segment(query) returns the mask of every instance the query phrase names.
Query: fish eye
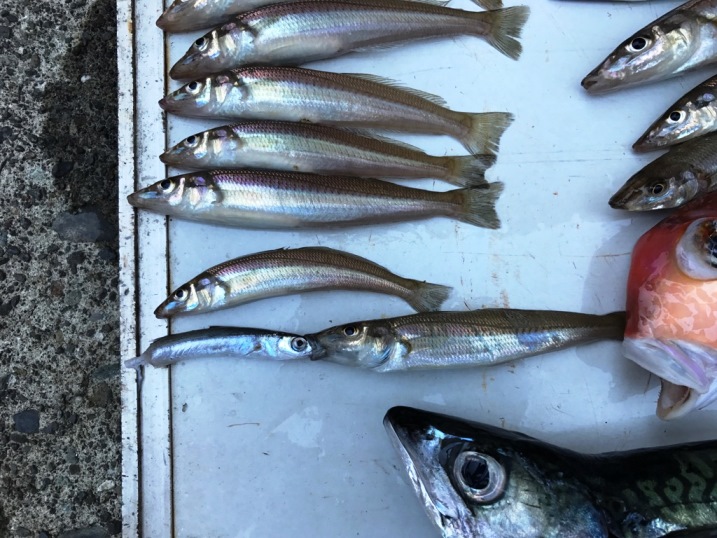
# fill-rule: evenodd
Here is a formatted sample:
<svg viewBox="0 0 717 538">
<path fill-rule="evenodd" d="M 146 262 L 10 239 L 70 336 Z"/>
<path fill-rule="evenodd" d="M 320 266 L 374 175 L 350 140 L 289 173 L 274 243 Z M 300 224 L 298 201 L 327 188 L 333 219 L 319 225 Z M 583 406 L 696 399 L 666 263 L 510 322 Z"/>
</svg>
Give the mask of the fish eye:
<svg viewBox="0 0 717 538">
<path fill-rule="evenodd" d="M 177 300 L 183 300 L 187 295 L 187 291 L 182 288 L 180 288 L 174 292 L 173 298 Z"/>
<path fill-rule="evenodd" d="M 296 337 L 291 340 L 290 345 L 293 350 L 299 352 L 306 350 L 308 346 L 308 343 L 306 339 L 302 337 Z"/>
<path fill-rule="evenodd" d="M 649 188 L 649 191 L 651 195 L 655 196 L 659 196 L 664 193 L 665 189 L 665 185 L 661 182 L 654 182 L 656 183 L 651 184 Z"/>
<path fill-rule="evenodd" d="M 717 280 L 717 219 L 704 218 L 693 221 L 684 233 L 678 244 L 675 252 L 678 266 L 685 275 L 697 280 Z"/>
<path fill-rule="evenodd" d="M 681 121 L 684 119 L 685 113 L 682 111 L 677 110 L 672 112 L 671 112 L 668 117 L 668 121 L 671 123 L 676 123 Z"/>
<path fill-rule="evenodd" d="M 167 191 L 171 189 L 173 185 L 171 180 L 167 179 L 165 179 L 160 182 L 159 181 L 159 186 L 162 191 Z"/>
<path fill-rule="evenodd" d="M 197 145 L 198 140 L 197 136 L 193 135 L 192 135 L 187 138 L 186 138 L 184 144 L 188 147 L 193 147 Z"/>
<path fill-rule="evenodd" d="M 639 51 L 645 48 L 649 41 L 646 37 L 639 36 L 633 39 L 629 45 L 628 49 L 634 52 Z"/>
<path fill-rule="evenodd" d="M 453 477 L 463 494 L 473 501 L 483 504 L 493 502 L 501 496 L 505 489 L 507 479 L 505 470 L 501 464 L 489 455 L 471 451 L 466 451 L 457 456 L 453 465 Z"/>
<path fill-rule="evenodd" d="M 343 331 L 344 335 L 351 337 L 351 336 L 355 336 L 359 331 L 357 327 L 350 325 L 345 327 L 344 327 Z"/>
<path fill-rule="evenodd" d="M 194 44 L 198 49 L 202 50 L 206 47 L 207 41 L 206 37 L 199 37 L 194 43 Z"/>
<path fill-rule="evenodd" d="M 192 81 L 186 86 L 189 91 L 191 92 L 195 92 L 200 86 L 198 82 L 196 81 Z"/>
</svg>

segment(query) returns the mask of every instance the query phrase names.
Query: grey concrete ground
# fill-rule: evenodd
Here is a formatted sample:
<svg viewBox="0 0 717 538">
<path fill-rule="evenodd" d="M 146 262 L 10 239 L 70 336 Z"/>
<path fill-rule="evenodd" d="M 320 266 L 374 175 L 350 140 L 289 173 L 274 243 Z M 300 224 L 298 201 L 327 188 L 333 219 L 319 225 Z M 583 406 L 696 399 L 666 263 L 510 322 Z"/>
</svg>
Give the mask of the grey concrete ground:
<svg viewBox="0 0 717 538">
<path fill-rule="evenodd" d="M 120 453 L 116 209 L 116 110 L 115 9 L 113 0 L 4 0 L 0 1 L 0 251 L 0 537 L 104 537 L 120 533 Z"/>
</svg>

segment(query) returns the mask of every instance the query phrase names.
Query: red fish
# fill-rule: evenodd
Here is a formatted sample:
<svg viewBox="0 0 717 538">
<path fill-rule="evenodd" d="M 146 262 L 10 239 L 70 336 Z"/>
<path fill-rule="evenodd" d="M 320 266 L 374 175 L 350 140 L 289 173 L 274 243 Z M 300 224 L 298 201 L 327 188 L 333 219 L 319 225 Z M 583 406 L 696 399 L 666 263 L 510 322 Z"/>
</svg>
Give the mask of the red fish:
<svg viewBox="0 0 717 538">
<path fill-rule="evenodd" d="M 627 321 L 623 351 L 627 357 L 661 378 L 662 386 L 657 405 L 657 415 L 664 419 L 678 418 L 695 409 L 702 409 L 717 399 L 717 192 L 713 192 L 693 201 L 659 223 L 640 238 L 633 251 L 627 290 Z"/>
</svg>

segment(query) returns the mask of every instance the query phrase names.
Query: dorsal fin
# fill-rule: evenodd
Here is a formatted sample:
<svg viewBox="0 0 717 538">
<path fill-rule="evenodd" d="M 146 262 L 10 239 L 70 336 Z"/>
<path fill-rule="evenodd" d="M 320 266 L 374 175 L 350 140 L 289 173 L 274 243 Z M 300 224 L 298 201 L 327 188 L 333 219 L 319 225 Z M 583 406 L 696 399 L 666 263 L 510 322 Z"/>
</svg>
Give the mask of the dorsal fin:
<svg viewBox="0 0 717 538">
<path fill-rule="evenodd" d="M 415 96 L 429 101 L 439 106 L 447 106 L 446 101 L 440 96 L 420 90 L 405 86 L 399 82 L 388 78 L 370 74 L 356 73 L 345 73 L 346 75 L 372 82 L 388 86 L 395 89 L 411 94 Z"/>
</svg>

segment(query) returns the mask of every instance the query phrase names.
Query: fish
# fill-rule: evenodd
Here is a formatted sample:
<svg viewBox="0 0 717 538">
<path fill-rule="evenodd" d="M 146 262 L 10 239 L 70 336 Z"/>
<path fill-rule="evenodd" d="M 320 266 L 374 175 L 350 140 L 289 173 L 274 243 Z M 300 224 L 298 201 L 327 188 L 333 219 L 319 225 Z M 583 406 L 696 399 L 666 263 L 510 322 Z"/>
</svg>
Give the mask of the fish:
<svg viewBox="0 0 717 538">
<path fill-rule="evenodd" d="M 157 26 L 167 32 L 180 33 L 209 28 L 229 22 L 237 15 L 275 3 L 277 0 L 174 0 L 170 6 L 163 12 L 156 22 Z M 487 9 L 497 9 L 502 7 L 502 0 L 473 0 L 476 4 Z M 443 6 L 449 2 L 429 0 L 414 0 Z M 368 0 L 352 0 L 365 4 Z M 385 4 L 388 0 L 374 0 Z M 282 3 L 297 0 L 281 0 Z"/>
<path fill-rule="evenodd" d="M 496 229 L 500 227 L 500 221 L 494 206 L 503 189 L 503 183 L 497 182 L 475 188 L 438 192 L 410 188 L 374 179 L 251 170 L 235 171 L 214 170 L 171 177 L 157 182 L 128 196 L 128 202 L 135 207 L 174 217 L 193 221 L 246 228 L 271 229 L 330 228 L 417 220 L 440 216 L 452 218 L 475 226 Z"/>
<path fill-rule="evenodd" d="M 339 74 L 302 68 L 262 66 L 242 68 L 208 76 L 191 82 L 161 99 L 159 103 L 163 110 L 177 115 L 215 119 L 267 120 L 316 123 L 338 127 L 449 135 L 460 141 L 471 154 L 497 154 L 502 135 L 513 120 L 513 114 L 501 112 L 473 113 L 451 111 L 440 97 L 421 91 L 404 87 L 392 80 L 365 74 Z"/>
<path fill-rule="evenodd" d="M 154 340 L 140 356 L 125 361 L 125 367 L 138 369 L 148 365 L 158 368 L 165 367 L 188 360 L 212 358 L 252 358 L 281 361 L 303 359 L 310 359 L 317 351 L 312 342 L 300 335 L 262 329 L 214 326 L 212 327 L 164 336 Z"/>
<path fill-rule="evenodd" d="M 408 407 L 392 407 L 382 420 L 389 438 L 406 470 L 411 485 L 431 521 L 444 538 L 612 538 L 707 537 L 717 530 L 717 440 L 598 454 L 584 454 L 551 444 L 524 434 L 441 414 Z"/>
<path fill-rule="evenodd" d="M 712 192 L 690 202 L 646 232 L 637 242 L 633 250 L 627 285 L 627 322 L 622 353 L 627 357 L 661 379 L 661 389 L 657 404 L 657 416 L 666 420 L 679 418 L 694 410 L 701 409 L 717 401 L 717 281 L 717 192 Z"/>
<path fill-rule="evenodd" d="M 496 161 L 495 155 L 432 156 L 410 145 L 378 137 L 315 124 L 263 121 L 247 121 L 240 123 L 216 128 L 192 135 L 164 152 L 160 157 L 161 161 L 170 166 L 191 169 L 218 168 L 253 168 L 324 174 L 337 174 L 409 179 L 435 178 L 460 186 L 474 186 L 486 183 L 485 173 Z"/>
<path fill-rule="evenodd" d="M 312 291 L 335 290 L 355 290 L 393 295 L 405 300 L 415 311 L 430 311 L 439 309 L 450 293 L 451 287 L 404 278 L 375 263 L 356 255 L 324 247 L 307 247 L 303 248 L 270 250 L 233 259 L 210 268 L 178 287 L 154 312 L 157 318 L 167 318 L 180 314 L 197 314 L 233 307 L 262 299 Z"/>
<path fill-rule="evenodd" d="M 717 75 L 701 83 L 670 106 L 666 112 L 659 117 L 633 145 L 633 149 L 640 152 L 656 150 L 691 140 L 717 130 Z"/>
<path fill-rule="evenodd" d="M 717 59 L 717 0 L 690 0 L 669 12 L 638 31 L 622 43 L 602 62 L 582 80 L 582 85 L 589 93 L 601 93 L 653 82 L 664 80 L 694 69 L 714 63 Z"/>
<path fill-rule="evenodd" d="M 670 148 L 668 152 L 654 160 L 636 173 L 610 198 L 609 204 L 612 208 L 633 211 L 644 211 L 674 208 L 681 206 L 693 199 L 717 188 L 717 133 L 687 141 L 682 144 Z"/>
<path fill-rule="evenodd" d="M 599 340 L 622 340 L 625 323 L 624 311 L 600 316 L 568 312 L 507 309 L 482 309 L 462 312 L 447 311 L 424 313 L 393 318 L 352 322 L 305 336 L 322 350 L 316 359 L 382 372 L 424 369 L 438 369 L 493 365 Z"/>
<path fill-rule="evenodd" d="M 491 45 L 512 59 L 518 59 L 523 49 L 519 38 L 530 11 L 527 5 L 480 12 L 463 11 L 419 2 L 359 3 L 336 0 L 322 0 L 269 5 L 244 14 L 198 38 L 170 70 L 170 77 L 177 80 L 195 78 L 248 65 L 299 65 L 308 62 L 340 56 L 353 51 L 387 46 L 422 39 L 464 35 L 472 35 L 484 38 Z"/>
</svg>

